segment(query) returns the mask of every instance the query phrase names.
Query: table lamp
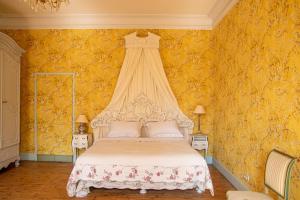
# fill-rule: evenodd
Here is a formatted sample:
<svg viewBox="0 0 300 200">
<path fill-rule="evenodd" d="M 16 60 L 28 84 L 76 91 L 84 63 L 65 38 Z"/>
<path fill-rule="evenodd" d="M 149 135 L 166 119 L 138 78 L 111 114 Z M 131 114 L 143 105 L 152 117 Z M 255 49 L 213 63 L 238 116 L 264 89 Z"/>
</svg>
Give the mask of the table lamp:
<svg viewBox="0 0 300 200">
<path fill-rule="evenodd" d="M 198 115 L 198 132 L 200 133 L 201 132 L 200 129 L 200 115 L 205 114 L 205 110 L 203 106 L 201 105 L 197 105 L 194 111 L 194 113 Z"/>
<path fill-rule="evenodd" d="M 78 127 L 79 133 L 80 134 L 85 134 L 86 132 L 86 125 L 88 122 L 88 120 L 86 116 L 82 114 L 81 115 L 80 114 L 76 120 L 76 123 L 79 123 L 79 129 Z"/>
</svg>

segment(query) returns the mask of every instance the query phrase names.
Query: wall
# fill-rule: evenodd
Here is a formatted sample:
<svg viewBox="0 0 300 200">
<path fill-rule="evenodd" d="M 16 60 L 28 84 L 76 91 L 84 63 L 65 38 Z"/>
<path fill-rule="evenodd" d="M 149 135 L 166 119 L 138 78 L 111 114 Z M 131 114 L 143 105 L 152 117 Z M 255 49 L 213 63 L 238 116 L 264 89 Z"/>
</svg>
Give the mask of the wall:
<svg viewBox="0 0 300 200">
<path fill-rule="evenodd" d="M 74 72 L 78 73 L 76 77 L 76 114 L 84 113 L 91 119 L 103 110 L 109 102 L 113 92 L 124 57 L 124 36 L 136 30 L 129 30 L 119 29 L 117 30 L 3 30 L 9 35 L 27 52 L 22 56 L 21 77 L 21 152 L 34 152 L 34 131 L 33 127 L 34 117 L 33 113 L 34 83 L 32 73 L 37 72 Z M 168 79 L 181 108 L 185 114 L 197 122 L 196 117 L 192 112 L 197 104 L 203 104 L 207 110 L 207 114 L 203 116 L 202 125 L 203 132 L 210 134 L 211 145 L 213 141 L 212 134 L 212 124 L 213 118 L 211 101 L 212 101 L 213 86 L 211 65 L 210 36 L 210 31 L 166 30 L 152 30 L 150 31 L 161 36 L 160 50 L 162 59 Z M 47 143 L 49 147 L 55 145 L 64 147 L 64 150 L 51 152 L 60 155 L 72 154 L 69 148 L 71 135 L 67 138 L 59 133 L 48 129 L 46 135 L 52 135 L 48 139 Z M 66 112 L 61 112 L 61 108 L 56 108 L 54 112 L 66 117 Z M 49 154 L 45 145 L 45 151 L 40 151 L 41 154 Z M 138 32 L 145 35 L 146 30 L 139 30 Z M 46 117 L 46 113 L 42 112 L 41 118 Z M 63 85 L 60 91 L 67 90 Z M 52 101 L 50 97 L 46 101 Z M 210 148 L 210 154 L 212 154 L 212 148 Z M 47 88 L 51 89 L 50 84 Z"/>
<path fill-rule="evenodd" d="M 300 0 L 241 0 L 213 31 L 213 38 L 215 78 L 215 98 L 214 102 L 215 108 L 214 131 L 214 157 L 252 189 L 258 191 L 263 191 L 263 182 L 264 168 L 267 155 L 274 147 L 294 156 L 300 156 L 300 15 Z M 299 162 L 293 173 L 292 200 L 300 199 Z M 246 174 L 251 177 L 249 183 L 243 178 Z"/>
<path fill-rule="evenodd" d="M 210 134 L 210 154 L 214 153 L 214 157 L 253 190 L 262 191 L 264 166 L 267 154 L 271 149 L 276 148 L 294 156 L 300 156 L 300 56 L 300 27 L 299 0 L 241 0 L 213 31 L 163 30 L 150 30 L 162 37 L 160 50 L 166 73 L 179 104 L 183 111 L 196 122 L 196 117 L 191 113 L 197 104 L 206 105 L 207 113 L 203 118 L 203 131 Z M 124 56 L 124 45 L 123 36 L 135 30 L 10 30 L 5 32 L 14 38 L 20 46 L 24 48 L 26 52 L 22 59 L 21 122 L 21 152 L 33 152 L 33 72 L 77 72 L 76 83 L 76 113 L 86 113 L 90 119 L 100 112 L 108 103 L 112 95 L 113 91 Z M 298 163 L 293 173 L 292 200 L 300 199 L 300 168 Z M 244 178 L 245 174 L 251 176 L 248 183 Z M 71 144 L 63 142 L 65 146 Z"/>
<path fill-rule="evenodd" d="M 72 100 L 72 79 L 73 79 L 72 75 L 47 75 L 43 74 L 36 77 L 37 97 L 37 131 L 38 135 L 37 139 L 38 147 L 38 155 L 67 155 L 72 153 L 72 149 L 71 145 L 65 145 L 67 144 L 71 144 L 72 126 Z"/>
</svg>

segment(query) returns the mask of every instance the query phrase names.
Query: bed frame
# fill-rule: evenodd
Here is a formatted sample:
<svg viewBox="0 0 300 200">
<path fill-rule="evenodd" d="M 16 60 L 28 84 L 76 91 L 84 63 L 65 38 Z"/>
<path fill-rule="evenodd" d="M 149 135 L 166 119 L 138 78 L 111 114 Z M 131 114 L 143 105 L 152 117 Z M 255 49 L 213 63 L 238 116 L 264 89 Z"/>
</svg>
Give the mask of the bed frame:
<svg viewBox="0 0 300 200">
<path fill-rule="evenodd" d="M 171 120 L 176 120 L 180 130 L 185 137 L 181 139 L 177 138 L 189 142 L 190 137 L 189 136 L 192 132 L 193 126 L 193 122 L 184 115 L 179 109 L 179 107 L 173 110 L 165 111 L 156 104 L 152 102 L 144 95 L 139 95 L 132 103 L 118 111 L 107 109 L 111 107 L 109 106 L 96 117 L 91 123 L 93 130 L 94 143 L 98 140 L 104 139 L 105 140 L 110 140 L 105 138 L 109 130 L 110 123 L 117 120 L 122 121 L 138 121 L 142 123 L 142 132 L 146 130 L 147 122 Z M 75 170 L 76 164 L 71 174 L 67 185 L 68 195 L 73 196 L 74 195 L 72 191 L 76 190 L 75 197 L 85 197 L 89 192 L 89 187 L 106 188 L 115 188 L 122 189 L 126 188 L 131 189 L 139 189 L 141 194 L 145 194 L 147 189 L 156 189 L 154 190 L 166 189 L 171 190 L 176 189 L 180 189 L 182 190 L 196 188 L 197 193 L 202 193 L 204 188 L 200 185 L 195 186 L 194 183 L 187 182 L 185 183 L 174 183 L 172 184 L 144 182 L 142 183 L 138 181 L 137 182 L 131 181 L 124 183 L 104 181 L 100 182 L 86 181 L 80 181 L 74 185 L 73 180 L 76 179 L 77 173 L 82 173 L 81 168 Z M 95 173 L 96 169 L 88 166 L 87 169 L 92 171 L 87 173 Z M 146 140 L 150 138 L 137 138 L 137 140 Z M 213 195 L 213 190 L 211 190 L 211 194 Z M 206 176 L 208 174 L 202 173 Z M 162 138 L 157 140 L 163 140 Z M 198 183 L 203 184 L 205 183 Z"/>
<path fill-rule="evenodd" d="M 187 142 L 190 142 L 190 138 L 189 136 L 192 132 L 194 124 L 193 121 L 186 117 L 179 108 L 178 106 L 171 110 L 164 111 L 164 109 L 154 102 L 152 102 L 146 95 L 142 94 L 133 99 L 135 100 L 125 107 L 122 108 L 122 111 L 111 110 L 109 106 L 98 115 L 91 121 L 91 126 L 93 130 L 93 139 L 94 143 L 102 138 L 105 138 L 109 130 L 110 124 L 113 121 L 137 121 L 141 122 L 142 126 L 142 138 L 146 128 L 147 122 L 174 120 L 176 121 L 179 127 L 180 132 L 183 134 L 184 138 Z M 140 193 L 145 195 L 146 190 L 141 187 Z M 199 193 L 202 192 L 197 190 Z M 110 186 L 105 186 L 108 188 Z"/>
</svg>

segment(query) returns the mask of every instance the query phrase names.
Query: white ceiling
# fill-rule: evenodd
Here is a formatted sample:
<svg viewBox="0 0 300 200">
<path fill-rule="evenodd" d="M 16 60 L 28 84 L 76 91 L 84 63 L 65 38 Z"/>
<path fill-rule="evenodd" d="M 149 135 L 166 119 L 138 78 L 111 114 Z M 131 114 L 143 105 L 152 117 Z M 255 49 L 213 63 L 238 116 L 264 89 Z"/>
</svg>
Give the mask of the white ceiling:
<svg viewBox="0 0 300 200">
<path fill-rule="evenodd" d="M 239 0 L 70 0 L 70 4 L 66 6 L 63 5 L 58 12 L 44 11 L 42 10 L 35 12 L 31 9 L 28 3 L 23 0 L 0 0 L 0 28 L 161 28 L 192 29 L 212 29 L 214 25 L 218 23 L 228 11 Z"/>
</svg>

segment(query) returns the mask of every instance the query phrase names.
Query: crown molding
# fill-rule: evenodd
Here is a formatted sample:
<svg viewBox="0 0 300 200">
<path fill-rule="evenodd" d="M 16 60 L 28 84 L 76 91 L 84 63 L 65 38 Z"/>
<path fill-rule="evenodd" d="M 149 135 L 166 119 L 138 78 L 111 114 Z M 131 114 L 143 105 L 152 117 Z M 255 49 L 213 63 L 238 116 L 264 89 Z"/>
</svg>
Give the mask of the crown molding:
<svg viewBox="0 0 300 200">
<path fill-rule="evenodd" d="M 217 1 L 217 2 L 211 10 L 208 15 L 208 16 L 212 21 L 211 29 L 213 29 L 225 16 L 233 7 L 239 0 L 226 0 L 222 1 Z"/>
<path fill-rule="evenodd" d="M 216 1 L 215 5 L 210 11 L 208 15 L 179 15 L 157 14 L 73 14 L 51 13 L 24 15 L 0 14 L 0 29 L 120 29 L 124 28 L 151 29 L 184 29 L 207 30 L 212 30 L 239 0 L 223 0 L 221 1 Z"/>
<path fill-rule="evenodd" d="M 4 14 L 0 15 L 0 28 L 3 29 L 91 29 L 130 28 L 139 28 L 162 29 L 186 29 L 207 30 L 211 30 L 213 22 L 207 15 L 160 15 L 146 14 L 148 15 L 140 14 L 55 14 L 51 14 L 35 15 L 29 15 L 21 16 Z"/>
</svg>

